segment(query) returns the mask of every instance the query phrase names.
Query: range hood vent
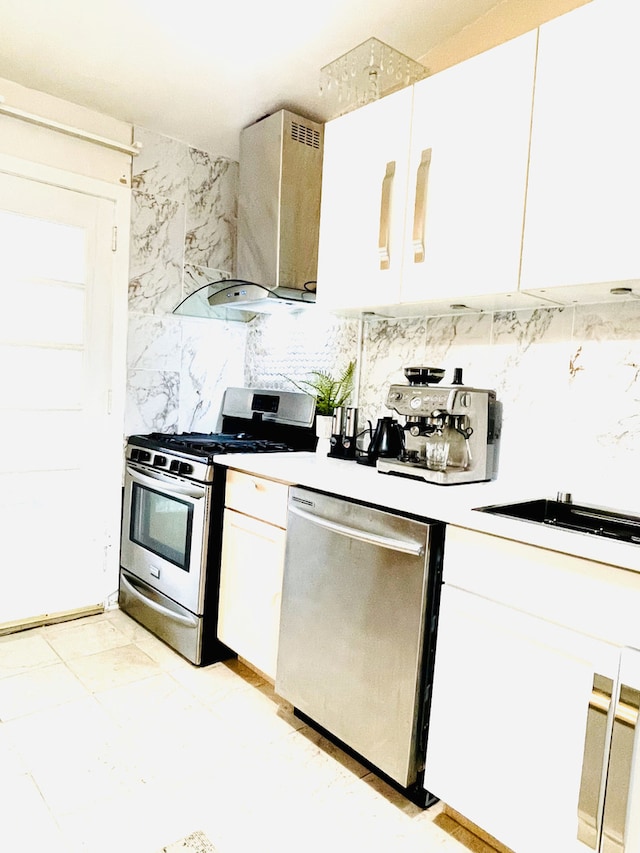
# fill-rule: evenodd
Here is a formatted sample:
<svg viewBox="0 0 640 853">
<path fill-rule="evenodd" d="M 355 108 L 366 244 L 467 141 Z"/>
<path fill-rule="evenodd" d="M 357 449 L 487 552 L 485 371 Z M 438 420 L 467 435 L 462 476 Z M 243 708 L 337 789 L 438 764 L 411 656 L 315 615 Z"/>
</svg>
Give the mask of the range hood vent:
<svg viewBox="0 0 640 853">
<path fill-rule="evenodd" d="M 237 256 L 238 279 L 211 281 L 184 299 L 173 312 L 177 314 L 231 320 L 248 321 L 258 313 L 304 309 L 315 301 L 324 127 L 284 109 L 244 129 L 240 136 Z"/>
</svg>

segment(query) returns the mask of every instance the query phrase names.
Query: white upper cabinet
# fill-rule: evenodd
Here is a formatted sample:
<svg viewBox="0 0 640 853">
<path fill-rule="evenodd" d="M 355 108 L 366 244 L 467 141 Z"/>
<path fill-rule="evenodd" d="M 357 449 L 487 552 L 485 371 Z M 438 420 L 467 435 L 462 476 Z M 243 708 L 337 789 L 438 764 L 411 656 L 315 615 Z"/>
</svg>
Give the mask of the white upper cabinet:
<svg viewBox="0 0 640 853">
<path fill-rule="evenodd" d="M 640 276 L 640 115 L 638 104 L 640 81 L 640 53 L 638 46 L 640 11 L 637 0 L 596 0 L 541 26 L 533 116 L 529 180 L 524 235 L 521 287 L 561 301 L 599 301 L 609 298 L 610 287 L 639 282 Z"/>
<path fill-rule="evenodd" d="M 448 313 L 454 303 L 485 310 L 621 298 L 610 294 L 611 287 L 640 287 L 640 118 L 637 104 L 640 75 L 640 52 L 636 46 L 640 13 L 637 0 L 593 0 L 542 27 L 423 80 L 415 85 L 329 123 L 326 128 L 318 278 L 318 303 L 330 309 L 383 309 L 389 314 Z"/>
<path fill-rule="evenodd" d="M 531 32 L 415 84 L 404 263 L 401 297 L 403 302 L 442 300 L 444 309 L 453 301 L 484 308 L 507 307 L 517 300 L 535 69 L 537 32 Z M 526 297 L 518 304 L 529 304 Z"/>
<path fill-rule="evenodd" d="M 325 126 L 325 139 L 318 269 L 318 305 L 332 309 L 358 308 L 399 302 L 411 115 L 412 89 L 407 88 L 330 122 Z"/>
</svg>

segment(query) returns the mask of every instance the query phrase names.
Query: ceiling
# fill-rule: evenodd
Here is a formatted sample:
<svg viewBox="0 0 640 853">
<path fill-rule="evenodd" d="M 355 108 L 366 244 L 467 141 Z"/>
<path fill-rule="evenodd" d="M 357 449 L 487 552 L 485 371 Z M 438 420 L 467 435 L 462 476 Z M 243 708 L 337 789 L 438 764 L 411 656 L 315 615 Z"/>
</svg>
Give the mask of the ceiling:
<svg viewBox="0 0 640 853">
<path fill-rule="evenodd" d="M 237 158 L 239 130 L 263 116 L 285 107 L 311 119 L 323 121 L 330 117 L 319 93 L 320 68 L 372 36 L 417 60 L 499 4 L 499 0 L 331 0 L 310 4 L 288 0 L 222 0 L 88 0 L 0 0 L 0 24 L 2 31 L 0 77 L 181 140 L 216 155 Z"/>
</svg>

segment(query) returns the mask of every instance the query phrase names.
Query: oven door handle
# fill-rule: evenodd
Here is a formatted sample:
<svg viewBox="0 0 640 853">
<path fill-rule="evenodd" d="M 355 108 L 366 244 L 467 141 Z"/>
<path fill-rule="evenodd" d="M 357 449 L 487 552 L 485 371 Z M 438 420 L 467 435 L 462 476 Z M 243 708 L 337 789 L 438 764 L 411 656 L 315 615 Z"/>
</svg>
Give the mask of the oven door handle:
<svg viewBox="0 0 640 853">
<path fill-rule="evenodd" d="M 138 589 L 121 573 L 121 583 L 132 596 L 151 609 L 165 616 L 174 621 L 192 628 L 198 626 L 198 619 L 194 616 L 191 618 L 176 612 L 154 601 L 147 597 Z"/>
<path fill-rule="evenodd" d="M 166 491 L 198 499 L 204 498 L 206 494 L 205 488 L 192 484 L 178 484 L 173 480 L 160 476 L 149 476 L 141 473 L 127 465 L 126 470 L 132 480 L 142 485 L 158 488 L 160 484 L 167 487 Z"/>
</svg>

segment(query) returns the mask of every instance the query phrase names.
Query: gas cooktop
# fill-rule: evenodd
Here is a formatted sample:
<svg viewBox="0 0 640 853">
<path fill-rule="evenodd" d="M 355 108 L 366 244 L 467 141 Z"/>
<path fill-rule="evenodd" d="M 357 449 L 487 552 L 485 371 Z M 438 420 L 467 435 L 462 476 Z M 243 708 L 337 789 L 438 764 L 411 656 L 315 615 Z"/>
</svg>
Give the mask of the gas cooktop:
<svg viewBox="0 0 640 853">
<path fill-rule="evenodd" d="M 198 433 L 194 432 L 175 434 L 156 433 L 145 435 L 134 435 L 129 438 L 129 444 L 151 450 L 165 450 L 178 455 L 187 455 L 207 459 L 217 454 L 234 453 L 275 452 L 286 452 L 293 449 L 285 442 L 256 436 L 246 432 L 230 433 Z M 141 461 L 149 460 L 150 456 L 145 457 L 144 454 L 137 454 L 138 458 L 142 457 Z"/>
<path fill-rule="evenodd" d="M 316 440 L 314 427 L 315 401 L 307 394 L 264 389 L 238 388 L 227 388 L 223 399 L 221 431 L 212 433 L 191 432 L 175 433 L 154 432 L 143 435 L 137 434 L 129 437 L 125 453 L 126 460 L 145 468 L 206 482 L 212 480 L 213 457 L 220 454 L 307 451 L 315 449 Z"/>
</svg>

